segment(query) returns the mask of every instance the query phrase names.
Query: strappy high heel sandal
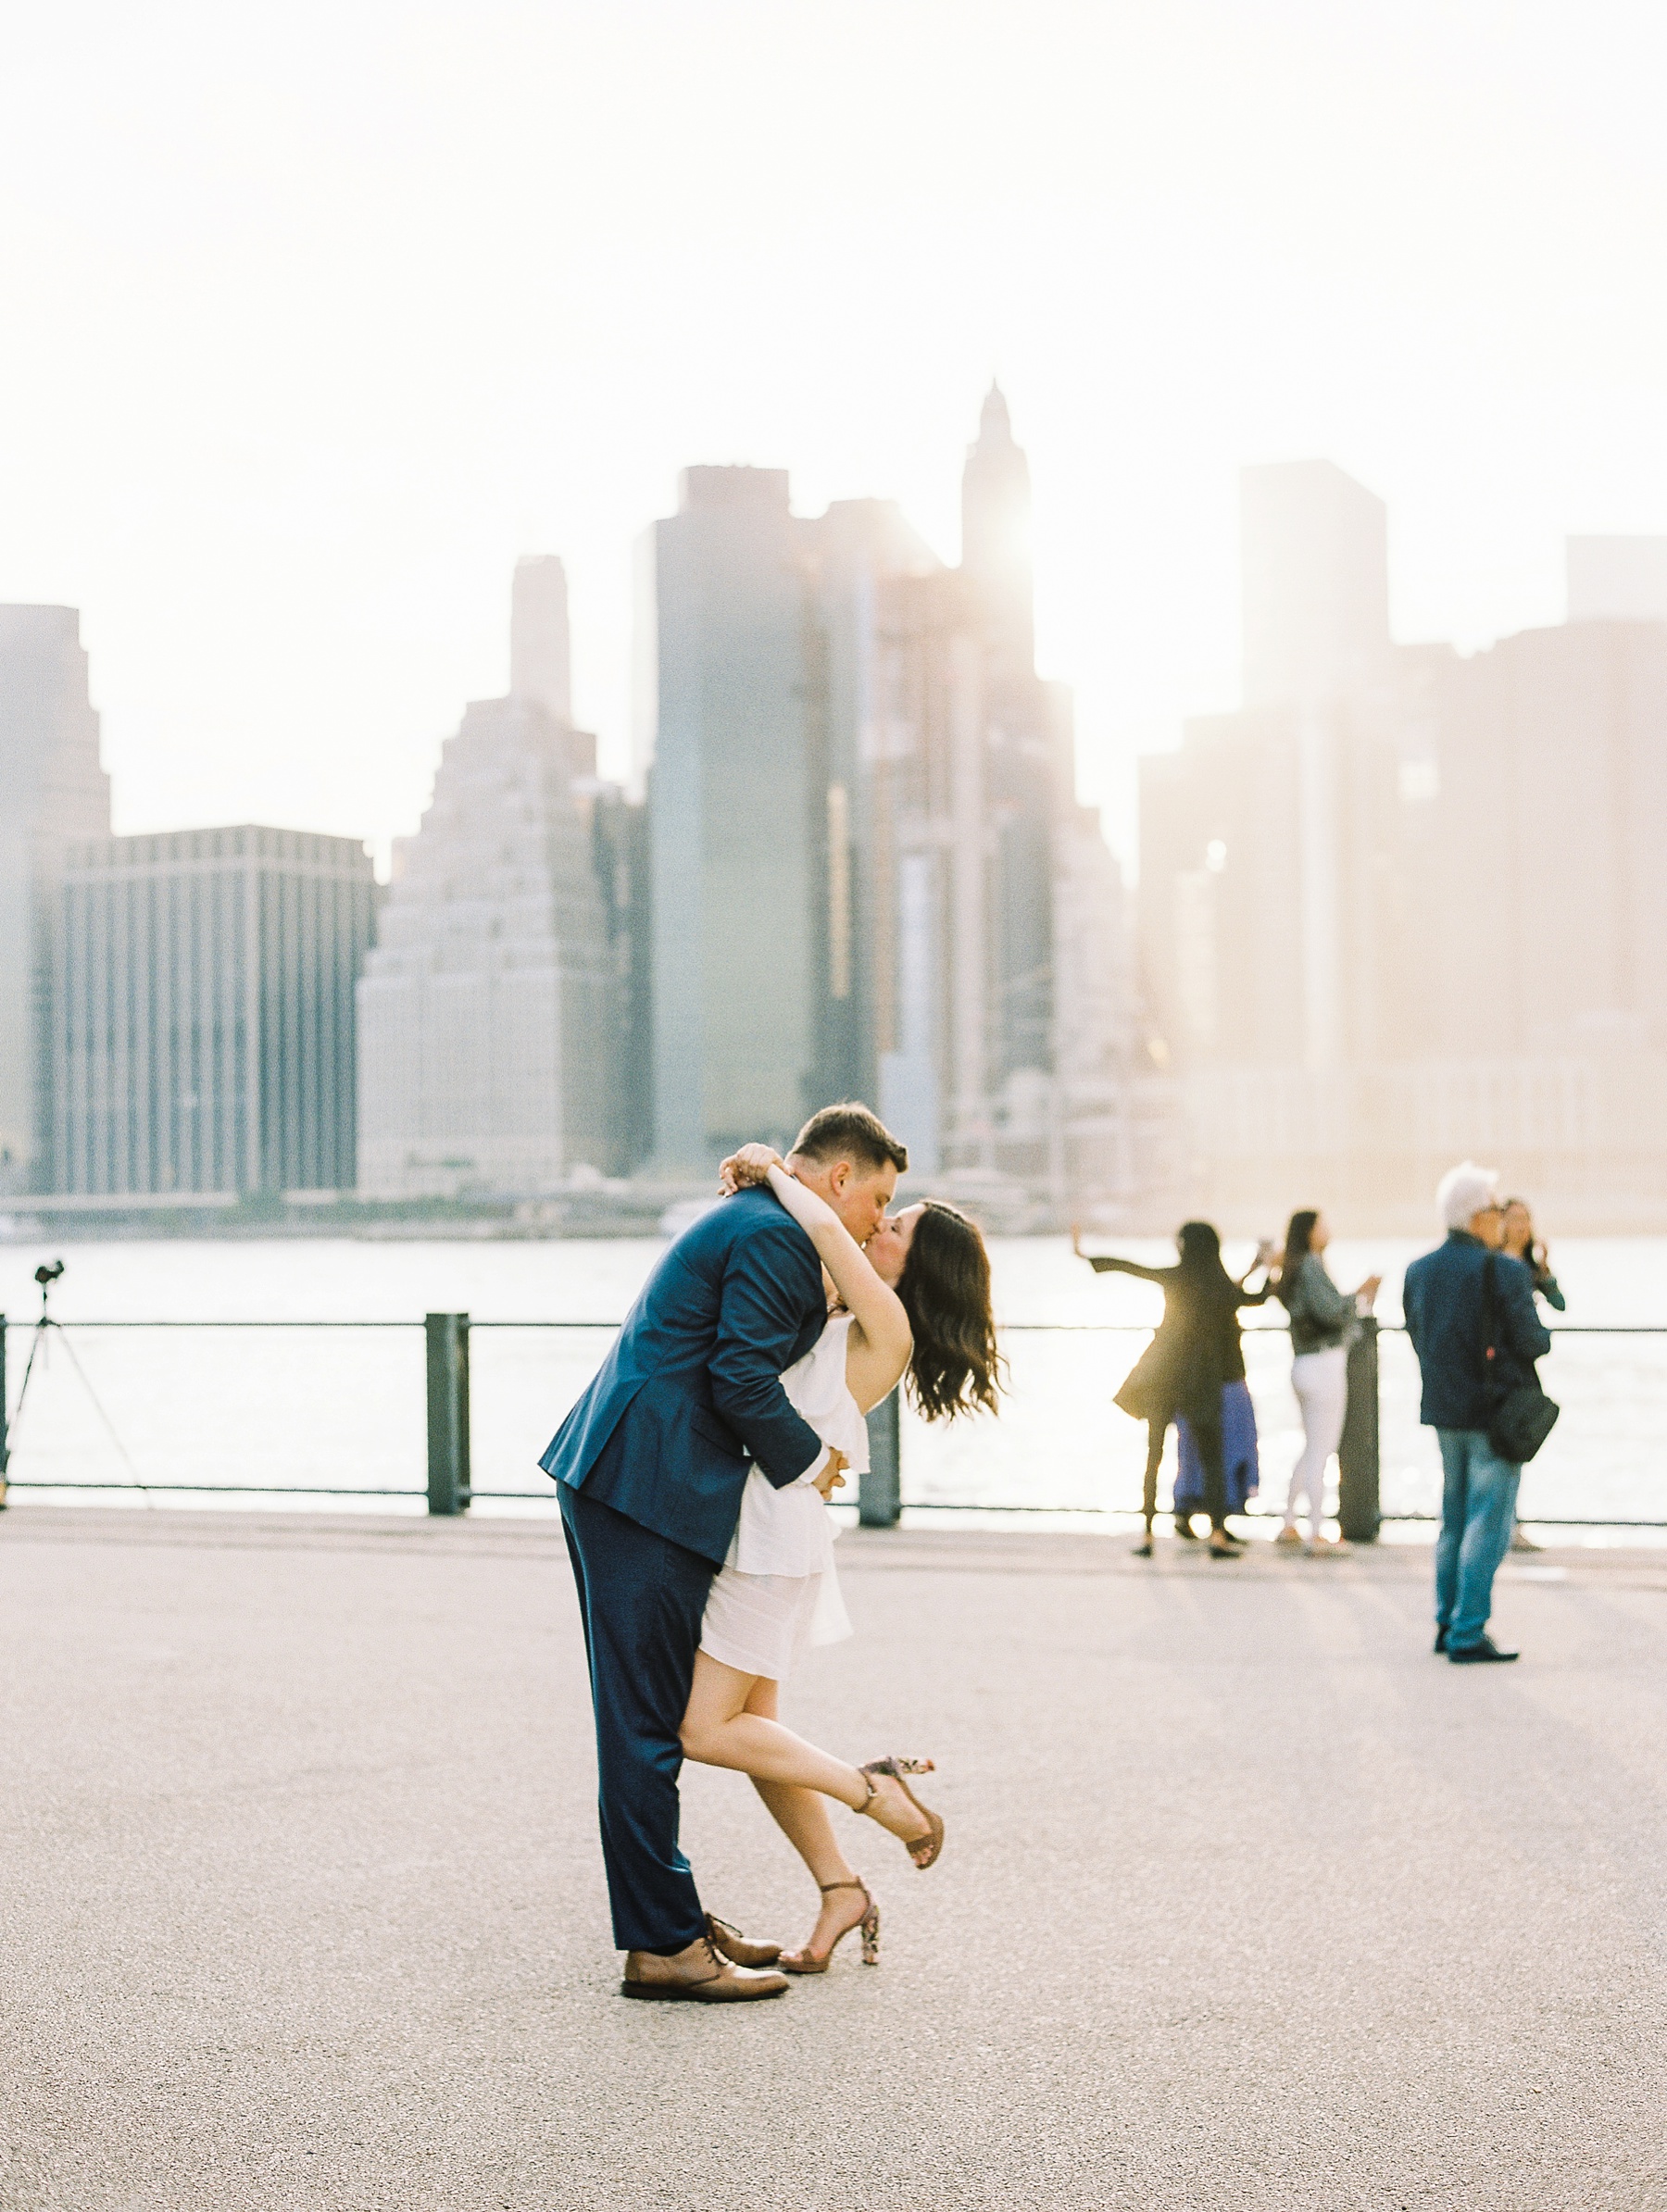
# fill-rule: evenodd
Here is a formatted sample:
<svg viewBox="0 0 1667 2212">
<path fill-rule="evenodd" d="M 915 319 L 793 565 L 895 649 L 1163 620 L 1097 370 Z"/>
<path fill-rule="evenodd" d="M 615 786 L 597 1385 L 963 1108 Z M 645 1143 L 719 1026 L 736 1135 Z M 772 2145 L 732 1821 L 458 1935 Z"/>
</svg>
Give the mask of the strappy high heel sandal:
<svg viewBox="0 0 1667 2212">
<path fill-rule="evenodd" d="M 914 1866 L 923 1870 L 934 1864 L 941 1853 L 945 1838 L 945 1823 L 942 1817 L 922 1805 L 903 1777 L 934 1770 L 934 1762 L 930 1759 L 919 1760 L 893 1756 L 868 1763 L 859 1769 L 868 1781 L 868 1797 L 859 1812 L 877 1818 L 874 1808 L 878 1792 L 874 1777 L 886 1776 L 896 1781 L 909 1802 L 929 1824 L 924 1832 L 912 1838 L 901 1838 Z"/>
<path fill-rule="evenodd" d="M 777 1962 L 783 1971 L 802 1975 L 825 1973 L 840 1943 L 855 1930 L 860 1931 L 862 1964 L 876 1967 L 879 1962 L 880 1909 L 859 1877 L 856 1881 L 818 1885 L 824 1895 L 846 1888 L 861 1892 L 867 1907 L 859 1920 L 838 1931 L 825 1955 L 819 1956 L 807 1946 L 796 1952 L 781 1953 Z"/>
</svg>

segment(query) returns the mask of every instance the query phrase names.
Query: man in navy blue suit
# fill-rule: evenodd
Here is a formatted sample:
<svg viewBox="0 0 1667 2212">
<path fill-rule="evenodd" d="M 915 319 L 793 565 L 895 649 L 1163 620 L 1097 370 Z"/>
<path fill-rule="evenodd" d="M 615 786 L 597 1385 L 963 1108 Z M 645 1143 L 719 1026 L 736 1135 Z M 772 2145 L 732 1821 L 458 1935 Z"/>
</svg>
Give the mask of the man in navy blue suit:
<svg viewBox="0 0 1667 2212">
<path fill-rule="evenodd" d="M 786 1977 L 751 1969 L 772 1963 L 778 1947 L 752 1943 L 704 1912 L 678 1838 L 681 1737 L 708 1587 L 731 1544 L 751 1462 L 778 1488 L 808 1476 L 827 1494 L 844 1465 L 790 1405 L 780 1377 L 815 1343 L 827 1319 L 821 1268 L 808 1235 L 764 1188 L 730 1197 L 681 1234 L 656 1265 L 599 1370 L 540 1460 L 556 1481 L 586 1638 L 596 1726 L 600 1821 L 615 1939 L 626 1955 L 623 1994 L 723 2002 L 781 1993 Z M 866 1106 L 824 1107 L 802 1130 L 788 1164 L 835 1209 L 859 1243 L 879 1228 L 908 1153 Z"/>
</svg>

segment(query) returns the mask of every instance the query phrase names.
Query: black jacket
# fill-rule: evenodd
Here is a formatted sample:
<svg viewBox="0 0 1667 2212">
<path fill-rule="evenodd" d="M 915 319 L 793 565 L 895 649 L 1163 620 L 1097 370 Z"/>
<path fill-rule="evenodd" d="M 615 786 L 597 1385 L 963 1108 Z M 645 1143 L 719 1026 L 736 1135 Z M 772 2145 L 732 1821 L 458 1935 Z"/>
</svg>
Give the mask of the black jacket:
<svg viewBox="0 0 1667 2212">
<path fill-rule="evenodd" d="M 1181 1414 L 1209 1419 L 1217 1416 L 1223 1384 L 1246 1379 L 1237 1309 L 1264 1303 L 1272 1293 L 1272 1283 L 1248 1293 L 1222 1268 L 1152 1268 L 1109 1256 L 1095 1256 L 1089 1261 L 1097 1272 L 1117 1271 L 1159 1284 L 1164 1294 L 1164 1314 L 1154 1339 L 1117 1393 L 1114 1403 L 1136 1419 L 1166 1421 Z"/>
<path fill-rule="evenodd" d="M 1533 1378 L 1534 1363 L 1551 1349 L 1551 1341 L 1535 1309 L 1529 1269 L 1522 1263 L 1490 1250 L 1465 1231 L 1454 1230 L 1442 1246 L 1413 1262 L 1407 1270 L 1403 1289 L 1403 1309 L 1410 1338 L 1420 1363 L 1423 1386 L 1421 1418 L 1425 1425 L 1460 1431 L 1485 1431 L 1488 1421 L 1485 1279 L 1490 1260 L 1494 1277 L 1499 1380 L 1510 1384 Z"/>
</svg>

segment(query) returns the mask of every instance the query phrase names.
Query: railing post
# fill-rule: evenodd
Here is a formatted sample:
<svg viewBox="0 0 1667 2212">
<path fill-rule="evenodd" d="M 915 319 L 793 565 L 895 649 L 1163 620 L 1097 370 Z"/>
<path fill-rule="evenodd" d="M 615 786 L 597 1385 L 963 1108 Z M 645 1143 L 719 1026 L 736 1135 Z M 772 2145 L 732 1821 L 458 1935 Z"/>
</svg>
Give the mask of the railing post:
<svg viewBox="0 0 1667 2212">
<path fill-rule="evenodd" d="M 465 1313 L 430 1313 L 425 1317 L 428 1456 L 428 1510 L 431 1515 L 454 1516 L 468 1510 L 470 1500 L 469 1360 L 469 1316 Z"/>
<path fill-rule="evenodd" d="M 893 1528 L 900 1518 L 900 1390 L 895 1390 L 867 1415 L 870 1468 L 859 1477 L 859 1523 L 863 1526 Z"/>
<path fill-rule="evenodd" d="M 1380 1527 L 1379 1332 L 1376 1318 L 1365 1317 L 1347 1355 L 1346 1418 L 1339 1448 L 1339 1523 L 1342 1538 L 1352 1543 L 1370 1543 L 1377 1540 Z"/>
</svg>

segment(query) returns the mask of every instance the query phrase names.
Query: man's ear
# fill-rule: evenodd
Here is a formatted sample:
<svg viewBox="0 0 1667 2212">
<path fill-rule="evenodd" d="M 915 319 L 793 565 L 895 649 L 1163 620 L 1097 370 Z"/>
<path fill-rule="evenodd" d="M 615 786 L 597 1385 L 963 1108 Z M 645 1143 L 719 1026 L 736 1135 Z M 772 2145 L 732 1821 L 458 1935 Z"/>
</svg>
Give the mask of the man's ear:
<svg viewBox="0 0 1667 2212">
<path fill-rule="evenodd" d="M 843 1197 L 854 1173 L 852 1163 L 848 1160 L 841 1159 L 833 1164 L 828 1172 L 829 1190 L 836 1197 Z"/>
</svg>

